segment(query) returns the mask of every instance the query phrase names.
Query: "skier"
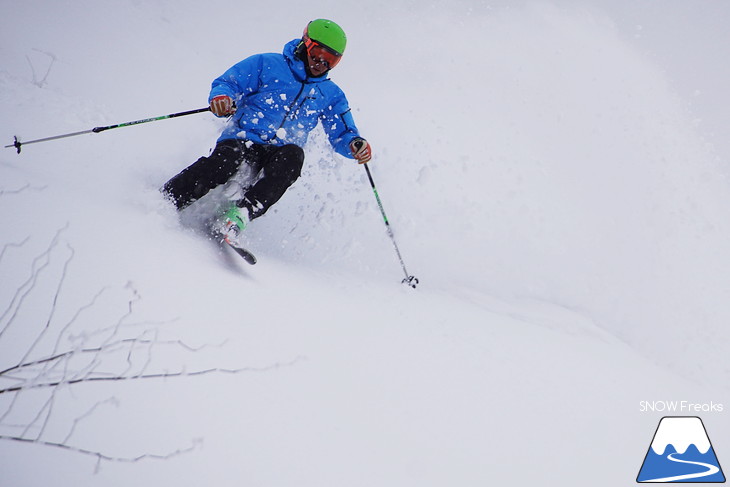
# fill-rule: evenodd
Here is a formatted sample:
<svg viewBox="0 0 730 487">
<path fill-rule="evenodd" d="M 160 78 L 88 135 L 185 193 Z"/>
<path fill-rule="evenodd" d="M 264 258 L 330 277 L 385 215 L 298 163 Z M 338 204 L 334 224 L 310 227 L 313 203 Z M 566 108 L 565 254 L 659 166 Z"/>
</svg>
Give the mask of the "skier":
<svg viewBox="0 0 730 487">
<path fill-rule="evenodd" d="M 165 184 L 161 190 L 181 210 L 205 195 L 212 189 L 230 180 L 244 163 L 249 167 L 255 183 L 245 190 L 243 197 L 233 202 L 213 224 L 213 230 L 230 243 L 237 243 L 241 233 L 250 221 L 264 214 L 300 176 L 304 158 L 303 148 L 309 133 L 320 121 L 335 151 L 360 163 L 367 163 L 371 158 L 371 145 L 358 133 L 345 94 L 327 75 L 339 63 L 345 50 L 346 36 L 340 26 L 331 20 L 317 19 L 308 23 L 301 38 L 286 43 L 282 54 L 267 53 L 254 55 L 234 65 L 213 82 L 209 98 L 211 111 L 218 117 L 231 117 L 210 156 L 199 159 Z"/>
</svg>

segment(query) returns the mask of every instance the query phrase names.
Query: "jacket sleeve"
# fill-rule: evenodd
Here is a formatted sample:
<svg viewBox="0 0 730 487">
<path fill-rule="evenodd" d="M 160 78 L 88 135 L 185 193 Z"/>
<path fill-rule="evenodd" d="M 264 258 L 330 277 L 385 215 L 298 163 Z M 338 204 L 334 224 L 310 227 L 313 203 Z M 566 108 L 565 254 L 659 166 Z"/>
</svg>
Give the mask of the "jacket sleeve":
<svg viewBox="0 0 730 487">
<path fill-rule="evenodd" d="M 321 117 L 322 124 L 332 146 L 336 152 L 346 157 L 355 159 L 349 147 L 350 142 L 355 138 L 360 136 L 359 132 L 356 126 L 348 102 L 343 92 L 338 88 L 329 106 L 324 112 Z"/>
<path fill-rule="evenodd" d="M 244 96 L 250 94 L 258 89 L 259 81 L 262 68 L 263 60 L 260 55 L 254 55 L 236 64 L 230 68 L 224 73 L 213 81 L 209 97 L 209 103 L 215 96 L 227 95 L 237 102 Z"/>
</svg>

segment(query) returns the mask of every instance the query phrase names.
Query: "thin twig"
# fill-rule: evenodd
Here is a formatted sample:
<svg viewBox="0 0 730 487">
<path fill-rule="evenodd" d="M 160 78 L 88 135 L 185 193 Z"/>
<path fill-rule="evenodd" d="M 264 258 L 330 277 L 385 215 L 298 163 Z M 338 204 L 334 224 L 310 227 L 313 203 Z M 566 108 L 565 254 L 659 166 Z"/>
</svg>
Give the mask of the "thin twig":
<svg viewBox="0 0 730 487">
<path fill-rule="evenodd" d="M 129 376 L 88 376 L 75 379 L 61 380 L 57 381 L 18 386 L 0 389 L 0 394 L 16 392 L 24 390 L 48 388 L 52 388 L 64 385 L 74 385 L 83 383 L 100 382 L 110 382 L 140 380 L 153 379 L 163 379 L 175 377 L 194 377 L 216 373 L 231 374 L 239 374 L 245 372 L 265 372 L 295 365 L 303 357 L 299 357 L 287 363 L 277 363 L 264 367 L 247 367 L 235 369 L 219 368 L 212 368 L 190 372 L 185 371 L 157 373 Z"/>
<path fill-rule="evenodd" d="M 58 301 L 64 282 L 65 284 L 69 266 L 75 255 L 74 249 L 70 245 L 66 245 L 70 251 L 70 254 L 64 263 L 61 275 L 58 281 L 53 297 L 50 310 L 45 325 L 34 341 L 20 360 L 22 362 L 26 361 L 38 344 L 50 329 L 58 305 Z"/>
<path fill-rule="evenodd" d="M 35 287 L 39 277 L 42 272 L 50 263 L 50 255 L 57 245 L 63 232 L 68 228 L 68 223 L 66 226 L 57 231 L 54 237 L 46 250 L 34 258 L 31 267 L 31 273 L 27 280 L 17 288 L 16 292 L 7 308 L 0 316 L 0 324 L 12 312 L 5 325 L 0 330 L 0 339 L 14 321 L 25 300 Z"/>
<path fill-rule="evenodd" d="M 14 247 L 19 248 L 23 246 L 30 240 L 30 236 L 28 236 L 22 241 L 18 243 L 11 243 L 5 244 L 0 252 L 0 262 L 1 262 L 6 252 L 9 248 Z M 0 195 L 2 194 L 0 191 Z"/>
<path fill-rule="evenodd" d="M 173 452 L 166 454 L 144 454 L 132 457 L 111 456 L 100 452 L 71 446 L 64 443 L 31 439 L 22 437 L 14 436 L 0 435 L 0 440 L 7 440 L 30 444 L 34 444 L 58 448 L 78 453 L 95 457 L 100 460 L 116 462 L 122 462 L 135 463 L 147 459 L 154 459 L 165 460 L 194 450 L 200 442 L 200 440 L 193 441 L 191 447 L 184 449 L 179 449 Z"/>
<path fill-rule="evenodd" d="M 95 354 L 103 351 L 110 352 L 115 352 L 117 348 L 130 343 L 145 345 L 152 345 L 159 346 L 163 345 L 178 346 L 190 352 L 198 352 L 210 347 L 210 345 L 204 345 L 197 347 L 193 347 L 179 340 L 162 341 L 130 338 L 119 340 L 106 345 L 92 348 L 78 349 L 70 350 L 46 357 L 15 365 L 4 370 L 0 371 L 0 377 L 7 378 L 12 378 L 6 374 L 12 372 L 42 364 L 63 359 L 73 355 L 90 354 Z M 17 377 L 13 379 L 19 380 Z"/>
<path fill-rule="evenodd" d="M 0 189 L 0 197 L 5 195 L 9 195 L 20 194 L 26 191 L 41 191 L 45 190 L 48 186 L 31 186 L 30 183 L 26 183 L 25 185 L 17 189 L 10 190 L 6 189 Z"/>
</svg>

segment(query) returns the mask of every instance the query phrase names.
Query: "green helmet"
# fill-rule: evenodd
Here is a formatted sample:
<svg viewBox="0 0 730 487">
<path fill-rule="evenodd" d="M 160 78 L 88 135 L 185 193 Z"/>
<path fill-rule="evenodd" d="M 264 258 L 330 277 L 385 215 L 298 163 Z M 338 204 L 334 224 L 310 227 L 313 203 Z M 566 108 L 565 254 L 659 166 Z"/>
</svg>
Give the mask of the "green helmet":
<svg viewBox="0 0 730 487">
<path fill-rule="evenodd" d="M 339 25 L 332 21 L 324 19 L 318 19 L 310 22 L 304 30 L 304 39 L 308 38 L 327 47 L 340 56 L 344 53 L 347 41 L 346 35 L 343 30 Z"/>
</svg>

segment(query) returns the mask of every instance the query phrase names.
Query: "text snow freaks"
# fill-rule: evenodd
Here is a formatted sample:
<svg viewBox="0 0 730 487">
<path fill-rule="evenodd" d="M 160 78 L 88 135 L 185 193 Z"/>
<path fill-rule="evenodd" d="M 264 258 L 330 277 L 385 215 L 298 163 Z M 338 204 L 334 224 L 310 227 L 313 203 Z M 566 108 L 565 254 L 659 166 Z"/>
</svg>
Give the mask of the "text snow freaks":
<svg viewBox="0 0 730 487">
<path fill-rule="evenodd" d="M 723 412 L 724 408 L 723 404 L 714 402 L 706 403 L 699 403 L 688 401 L 669 401 L 662 400 L 658 401 L 640 401 L 639 406 L 640 412 L 659 412 L 680 413 L 684 414 L 701 413 Z"/>
</svg>

